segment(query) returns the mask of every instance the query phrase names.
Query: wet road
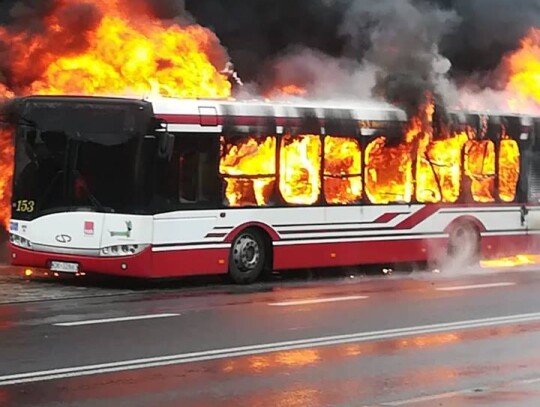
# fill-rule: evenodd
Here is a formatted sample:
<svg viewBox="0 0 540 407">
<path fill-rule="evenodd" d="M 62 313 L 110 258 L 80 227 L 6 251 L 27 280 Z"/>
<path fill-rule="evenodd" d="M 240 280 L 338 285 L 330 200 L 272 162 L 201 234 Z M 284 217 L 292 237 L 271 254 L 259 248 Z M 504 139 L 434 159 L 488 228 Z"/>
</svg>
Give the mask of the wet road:
<svg viewBox="0 0 540 407">
<path fill-rule="evenodd" d="M 540 272 L 520 271 L 457 277 L 421 275 L 380 278 L 262 285 L 251 288 L 225 287 L 182 291 L 166 290 L 99 297 L 6 304 L 0 305 L 0 406 L 327 406 L 539 406 L 540 399 Z"/>
</svg>

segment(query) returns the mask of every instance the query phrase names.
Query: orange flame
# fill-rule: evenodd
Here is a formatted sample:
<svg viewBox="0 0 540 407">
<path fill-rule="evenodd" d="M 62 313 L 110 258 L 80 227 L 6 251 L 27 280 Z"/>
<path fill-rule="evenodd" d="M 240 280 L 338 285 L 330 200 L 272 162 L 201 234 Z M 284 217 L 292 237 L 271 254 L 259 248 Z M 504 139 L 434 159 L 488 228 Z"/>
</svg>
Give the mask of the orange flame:
<svg viewBox="0 0 540 407">
<path fill-rule="evenodd" d="M 506 138 L 500 142 L 499 163 L 499 196 L 502 201 L 507 202 L 512 202 L 516 199 L 516 194 L 520 173 L 520 152 L 518 143 L 514 140 Z"/>
<path fill-rule="evenodd" d="M 288 96 L 292 96 L 301 97 L 308 96 L 308 92 L 307 89 L 299 85 L 293 84 L 287 84 L 289 85 L 276 86 L 269 91 L 265 93 L 267 99 L 277 99 L 282 98 Z"/>
<path fill-rule="evenodd" d="M 15 83 L 24 81 L 26 72 L 31 70 L 36 63 L 42 69 L 37 78 L 19 92 L 29 94 L 78 94 L 95 95 L 156 94 L 179 97 L 230 97 L 231 85 L 211 62 L 211 55 L 224 54 L 215 35 L 210 30 L 194 25 L 182 27 L 174 24 L 167 24 L 151 15 L 147 10 L 139 10 L 130 2 L 123 0 L 88 0 L 101 14 L 96 26 L 85 34 L 85 46 L 77 51 L 70 50 L 59 55 L 57 50 L 74 36 L 76 29 L 63 21 L 70 6 L 80 4 L 80 0 L 57 0 L 54 10 L 43 22 L 49 28 L 47 36 L 31 35 L 27 33 L 14 33 L 0 26 L 0 39 L 14 47 L 11 54 L 14 59 L 12 69 Z"/>
<path fill-rule="evenodd" d="M 385 204 L 395 202 L 411 202 L 414 190 L 412 164 L 412 144 L 405 142 L 395 146 L 387 146 L 387 139 L 384 137 L 378 137 L 368 145 L 365 153 L 366 195 L 372 203 L 379 204 Z"/>
<path fill-rule="evenodd" d="M 465 200 L 477 202 L 495 202 L 497 185 L 500 199 L 509 203 L 515 200 L 520 171 L 520 153 L 518 143 L 507 135 L 505 129 L 501 126 L 502 140 L 498 144 L 488 139 L 479 139 L 476 130 L 469 126 L 451 131 L 444 127 L 436 140 L 431 117 L 434 113 L 432 102 L 428 102 L 417 116 L 412 119 L 403 138 L 392 139 L 381 135 L 370 141 L 363 153 L 359 140 L 353 137 L 324 136 L 324 156 L 321 136 L 314 135 L 282 136 L 278 153 L 276 136 L 238 138 L 230 140 L 223 138 L 220 171 L 226 182 L 226 197 L 231 206 L 264 206 L 270 204 L 276 183 L 285 202 L 293 204 L 310 205 L 319 201 L 322 190 L 326 202 L 330 204 L 353 204 L 365 197 L 373 204 L 409 203 L 415 200 L 422 203 L 455 203 L 463 196 Z M 280 160 L 279 171 L 276 175 L 276 154 Z M 324 170 L 321 185 L 321 166 Z M 366 161 L 362 172 L 362 159 Z M 481 136 L 486 137 L 487 127 Z M 498 183 L 496 171 L 497 167 L 499 172 Z"/>
<path fill-rule="evenodd" d="M 230 206 L 264 206 L 269 204 L 275 180 L 276 166 L 275 160 L 276 156 L 276 137 L 269 137 L 259 140 L 252 138 L 242 139 L 236 144 L 227 144 L 225 138 L 221 138 L 221 150 L 220 173 L 225 176 L 226 185 L 226 197 Z"/>
<path fill-rule="evenodd" d="M 512 257 L 500 258 L 499 259 L 485 260 L 481 261 L 481 266 L 484 268 L 509 268 L 530 265 L 540 264 L 540 255 L 519 254 Z"/>
<path fill-rule="evenodd" d="M 417 171 L 417 201 L 424 203 L 455 203 L 459 198 L 461 191 L 461 181 L 462 177 L 461 164 L 461 156 L 463 148 L 469 137 L 464 133 L 459 133 L 450 138 L 433 141 L 426 147 L 422 155 L 419 157 Z"/>
<path fill-rule="evenodd" d="M 411 202 L 413 195 L 420 203 L 456 203 L 464 191 L 475 202 L 495 202 L 496 170 L 497 165 L 499 169 L 499 197 L 506 202 L 514 202 L 520 171 L 520 156 L 518 143 L 504 134 L 499 149 L 499 161 L 496 163 L 496 144 L 489 140 L 478 140 L 476 132 L 471 129 L 445 134 L 444 138 L 435 140 L 431 120 L 433 113 L 433 102 L 428 96 L 428 102 L 410 122 L 405 138 L 400 144 L 387 147 L 387 140 L 383 137 L 376 138 L 366 149 L 366 194 L 372 203 Z"/>
<path fill-rule="evenodd" d="M 282 138 L 280 153 L 280 172 L 281 176 L 279 182 L 280 191 L 284 199 L 287 203 L 308 205 L 316 203 L 318 201 L 321 189 L 321 183 L 320 178 L 322 146 L 320 137 L 315 135 L 309 135 L 293 136 L 287 135 Z"/>
<path fill-rule="evenodd" d="M 11 138 L 11 132 L 6 129 L 0 129 L 0 224 L 7 229 L 11 215 L 11 185 L 13 173 L 13 158 L 14 150 Z"/>
<path fill-rule="evenodd" d="M 531 99 L 540 104 L 540 28 L 532 28 L 527 35 L 521 42 L 521 48 L 507 58 L 507 63 L 510 74 L 510 78 L 508 84 L 507 89 L 518 95 L 520 99 Z M 513 104 L 519 104 L 521 100 L 515 100 Z"/>
<path fill-rule="evenodd" d="M 471 192 L 475 201 L 486 203 L 495 201 L 495 180 L 496 176 L 495 171 L 495 144 L 489 140 L 484 141 L 468 141 L 465 147 L 465 173 L 471 181 Z"/>
<path fill-rule="evenodd" d="M 226 77 L 217 70 L 212 61 L 225 64 L 226 56 L 216 36 L 209 30 L 197 25 L 182 26 L 161 21 L 135 2 L 128 0 L 57 0 L 50 13 L 42 22 L 47 29 L 45 34 L 16 31 L 6 27 L 0 27 L 0 41 L 9 45 L 10 73 L 10 87 L 0 83 L 0 98 L 10 98 L 18 95 L 37 94 L 130 95 L 159 95 L 186 98 L 206 97 L 215 98 L 225 98 L 231 95 L 231 86 Z M 6 224 L 9 217 L 9 203 L 13 150 L 9 143 L 10 137 L 6 136 L 1 138 L 0 151 L 0 222 Z M 90 23 L 83 35 L 79 34 L 81 27 L 66 22 L 76 6 L 92 6 L 96 14 L 86 13 L 84 23 L 95 18 L 95 23 Z"/>
<path fill-rule="evenodd" d="M 325 139 L 324 178 L 324 190 L 327 203 L 335 204 L 349 204 L 359 201 L 362 197 L 363 188 L 361 171 L 362 165 L 362 156 L 360 144 L 357 139 L 327 136 Z"/>
</svg>

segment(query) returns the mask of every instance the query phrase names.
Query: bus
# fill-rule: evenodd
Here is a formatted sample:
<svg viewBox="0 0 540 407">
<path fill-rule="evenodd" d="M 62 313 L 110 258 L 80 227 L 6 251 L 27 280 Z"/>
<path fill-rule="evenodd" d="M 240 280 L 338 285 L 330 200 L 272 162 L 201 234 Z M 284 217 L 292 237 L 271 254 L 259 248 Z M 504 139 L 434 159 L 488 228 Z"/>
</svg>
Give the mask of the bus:
<svg viewBox="0 0 540 407">
<path fill-rule="evenodd" d="M 10 231 L 10 253 L 12 265 L 59 274 L 98 274 L 152 279 L 227 273 L 235 284 L 250 284 L 271 271 L 424 262 L 452 255 L 461 261 L 476 262 L 479 258 L 514 254 L 529 251 L 540 228 L 540 145 L 539 118 L 527 116 L 473 112 L 435 113 L 427 131 L 417 131 L 404 110 L 376 101 L 352 103 L 277 103 L 257 101 L 153 99 L 57 96 L 32 96 L 17 99 L 10 105 L 8 119 L 14 132 L 15 154 Z"/>
</svg>

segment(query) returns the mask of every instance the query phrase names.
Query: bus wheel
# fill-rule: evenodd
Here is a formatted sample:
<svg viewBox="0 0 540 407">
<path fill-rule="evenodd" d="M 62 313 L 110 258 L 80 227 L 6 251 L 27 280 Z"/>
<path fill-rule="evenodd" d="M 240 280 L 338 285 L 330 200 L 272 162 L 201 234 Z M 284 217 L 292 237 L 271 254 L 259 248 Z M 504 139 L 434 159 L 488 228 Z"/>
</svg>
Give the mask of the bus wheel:
<svg viewBox="0 0 540 407">
<path fill-rule="evenodd" d="M 260 233 L 255 230 L 247 230 L 243 232 L 234 240 L 230 254 L 229 265 L 229 274 L 234 283 L 239 284 L 250 284 L 256 281 L 264 270 L 266 258 L 265 246 L 264 241 Z"/>
<path fill-rule="evenodd" d="M 481 259 L 481 236 L 477 227 L 468 221 L 457 225 L 450 233 L 448 248 L 448 255 L 451 263 L 455 266 L 462 266 L 464 267 L 477 265 Z"/>
</svg>

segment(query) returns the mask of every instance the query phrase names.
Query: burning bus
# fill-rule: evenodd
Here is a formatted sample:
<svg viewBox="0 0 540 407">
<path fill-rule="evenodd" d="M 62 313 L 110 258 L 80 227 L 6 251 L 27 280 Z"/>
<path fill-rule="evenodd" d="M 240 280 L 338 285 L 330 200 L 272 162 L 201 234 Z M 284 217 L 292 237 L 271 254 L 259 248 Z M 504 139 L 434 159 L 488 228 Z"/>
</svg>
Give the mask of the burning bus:
<svg viewBox="0 0 540 407">
<path fill-rule="evenodd" d="M 409 118 L 405 112 L 391 105 L 372 101 L 351 104 L 321 103 L 274 103 L 253 101 L 107 98 L 103 97 L 34 96 L 17 99 L 10 115 L 15 141 L 15 167 L 10 228 L 10 248 L 12 265 L 58 273 L 89 273 L 148 278 L 158 278 L 227 273 L 235 283 L 251 283 L 272 270 L 418 262 L 426 261 L 434 256 L 450 254 L 463 263 L 476 262 L 479 258 L 527 251 L 540 224 L 540 161 L 540 120 L 529 116 L 456 112 L 441 114 L 429 103 L 417 117 Z"/>
</svg>

